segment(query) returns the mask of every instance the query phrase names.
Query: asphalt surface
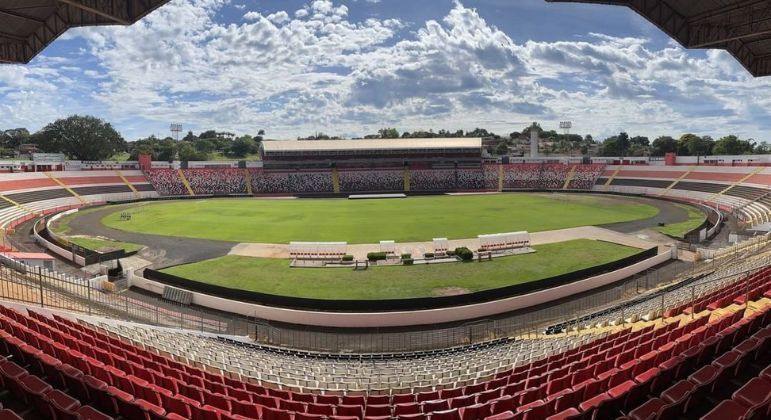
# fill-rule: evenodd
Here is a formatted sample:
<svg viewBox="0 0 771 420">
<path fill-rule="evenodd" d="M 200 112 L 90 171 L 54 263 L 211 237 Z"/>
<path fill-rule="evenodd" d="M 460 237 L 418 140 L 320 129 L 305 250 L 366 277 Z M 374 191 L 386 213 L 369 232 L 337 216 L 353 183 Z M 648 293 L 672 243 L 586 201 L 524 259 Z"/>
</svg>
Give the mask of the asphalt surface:
<svg viewBox="0 0 771 420">
<path fill-rule="evenodd" d="M 682 222 L 688 220 L 688 212 L 671 202 L 662 200 L 643 197 L 622 197 L 626 201 L 631 201 L 656 207 L 659 211 L 657 215 L 651 218 L 633 221 L 599 225 L 601 227 L 616 231 L 622 233 L 632 233 L 651 228 L 658 227 L 659 223 L 670 224 Z"/>
<path fill-rule="evenodd" d="M 107 227 L 100 222 L 103 217 L 118 210 L 117 206 L 106 206 L 102 209 L 84 214 L 70 221 L 69 225 L 73 234 L 80 234 L 92 236 L 101 236 L 120 241 L 139 244 L 147 246 L 138 253 L 143 258 L 153 262 L 152 268 L 161 268 L 225 256 L 237 242 L 220 241 L 128 232 Z"/>
</svg>

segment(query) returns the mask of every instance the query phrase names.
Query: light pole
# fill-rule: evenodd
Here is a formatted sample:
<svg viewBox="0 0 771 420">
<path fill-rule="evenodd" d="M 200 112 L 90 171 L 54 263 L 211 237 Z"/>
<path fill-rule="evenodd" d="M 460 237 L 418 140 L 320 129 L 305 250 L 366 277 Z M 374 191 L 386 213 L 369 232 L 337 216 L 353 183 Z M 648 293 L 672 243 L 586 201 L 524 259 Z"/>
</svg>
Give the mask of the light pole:
<svg viewBox="0 0 771 420">
<path fill-rule="evenodd" d="M 569 137 L 570 130 L 572 127 L 572 122 L 570 121 L 561 121 L 559 124 L 559 128 L 563 130 L 564 136 L 564 140 L 566 141 L 569 146 L 569 154 L 571 158 L 573 149 L 571 144 L 568 142 L 570 142 Z"/>
</svg>

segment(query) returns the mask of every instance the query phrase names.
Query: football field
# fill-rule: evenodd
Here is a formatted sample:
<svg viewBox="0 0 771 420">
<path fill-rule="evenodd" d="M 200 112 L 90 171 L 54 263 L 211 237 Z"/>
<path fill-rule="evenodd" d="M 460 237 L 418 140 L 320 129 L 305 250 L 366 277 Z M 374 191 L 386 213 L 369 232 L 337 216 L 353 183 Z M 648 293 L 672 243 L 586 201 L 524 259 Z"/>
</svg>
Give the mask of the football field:
<svg viewBox="0 0 771 420">
<path fill-rule="evenodd" d="M 398 242 L 430 241 L 433 237 L 446 237 L 450 239 L 474 238 L 478 235 L 522 230 L 533 232 L 646 219 L 657 215 L 658 208 L 620 198 L 571 194 L 516 193 L 510 194 L 451 196 L 427 196 L 396 199 L 358 200 L 340 199 L 298 199 L 282 200 L 260 199 L 216 199 L 142 203 L 121 207 L 100 220 L 106 226 L 124 231 L 182 237 L 258 243 L 287 243 L 291 241 L 344 241 L 351 244 L 376 243 L 381 240 L 394 240 Z M 130 221 L 122 221 L 119 215 L 127 210 L 132 216 Z"/>
</svg>

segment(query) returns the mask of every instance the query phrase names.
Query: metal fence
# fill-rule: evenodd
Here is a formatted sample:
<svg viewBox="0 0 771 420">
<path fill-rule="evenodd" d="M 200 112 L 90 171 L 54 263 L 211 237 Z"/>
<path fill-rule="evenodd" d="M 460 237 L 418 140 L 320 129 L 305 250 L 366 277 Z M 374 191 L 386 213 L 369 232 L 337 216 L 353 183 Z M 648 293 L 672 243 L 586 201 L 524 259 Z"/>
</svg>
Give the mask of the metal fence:
<svg viewBox="0 0 771 420">
<path fill-rule="evenodd" d="M 718 275 L 716 281 L 691 287 L 693 299 L 716 288 L 719 280 L 736 274 L 732 268 L 734 263 L 750 261 L 766 251 L 769 241 L 758 241 L 746 247 L 736 247 L 718 259 L 701 263 L 674 262 L 645 272 L 609 286 L 536 307 L 458 325 L 428 325 L 416 328 L 348 330 L 277 324 L 261 319 L 236 316 L 168 301 L 127 290 L 117 291 L 112 283 L 107 283 L 98 278 L 79 278 L 28 266 L 0 256 L 0 299 L 21 302 L 29 305 L 59 309 L 161 326 L 227 335 L 250 335 L 259 343 L 290 348 L 340 353 L 394 352 L 427 350 L 458 346 L 505 337 L 538 337 L 547 326 L 557 323 L 567 323 L 641 295 L 680 279 L 716 270 L 725 274 Z M 758 265 L 766 265 L 771 263 L 762 258 Z"/>
</svg>

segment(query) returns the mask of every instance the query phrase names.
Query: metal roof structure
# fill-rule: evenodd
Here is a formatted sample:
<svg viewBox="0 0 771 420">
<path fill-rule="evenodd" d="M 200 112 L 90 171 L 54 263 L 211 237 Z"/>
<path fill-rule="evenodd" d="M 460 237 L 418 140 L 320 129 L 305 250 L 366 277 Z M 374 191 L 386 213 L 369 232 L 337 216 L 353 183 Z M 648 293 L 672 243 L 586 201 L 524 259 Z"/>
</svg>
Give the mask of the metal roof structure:
<svg viewBox="0 0 771 420">
<path fill-rule="evenodd" d="M 627 6 L 648 20 L 688 49 L 705 48 L 724 49 L 736 58 L 753 76 L 758 77 L 771 75 L 771 0 L 743 0 L 577 0 L 546 0 L 547 2 L 572 3 L 586 3 Z"/>
<path fill-rule="evenodd" d="M 72 27 L 106 25 L 130 25 L 170 0 L 0 0 L 0 63 L 27 63 L 56 38 Z"/>
<path fill-rule="evenodd" d="M 260 144 L 265 153 L 277 152 L 325 152 L 348 151 L 398 150 L 453 149 L 475 149 L 480 150 L 482 146 L 481 138 L 429 138 L 425 139 L 412 138 L 408 139 L 376 139 L 354 140 L 295 140 L 273 141 L 264 141 Z"/>
</svg>

